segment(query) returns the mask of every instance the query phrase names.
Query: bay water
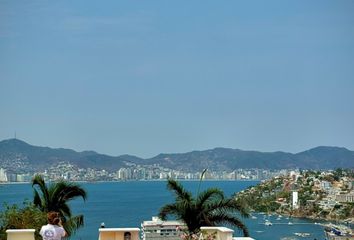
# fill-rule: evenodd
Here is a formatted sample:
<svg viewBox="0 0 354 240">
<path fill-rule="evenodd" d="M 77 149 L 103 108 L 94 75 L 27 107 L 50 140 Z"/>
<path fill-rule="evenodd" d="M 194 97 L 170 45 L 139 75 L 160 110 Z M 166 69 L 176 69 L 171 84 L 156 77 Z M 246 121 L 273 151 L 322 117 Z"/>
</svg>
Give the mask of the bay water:
<svg viewBox="0 0 354 240">
<path fill-rule="evenodd" d="M 111 182 L 89 183 L 81 183 L 81 186 L 88 192 L 88 198 L 85 202 L 80 199 L 70 203 L 74 215 L 79 214 L 83 214 L 85 218 L 85 226 L 78 231 L 71 239 L 78 240 L 97 240 L 99 226 L 104 221 L 106 228 L 115 227 L 140 227 L 141 223 L 146 220 L 151 220 L 151 216 L 157 216 L 160 208 L 165 204 L 172 203 L 174 199 L 173 195 L 166 187 L 166 181 L 129 181 L 125 182 Z M 283 217 L 279 218 L 275 215 L 271 216 L 255 213 L 254 218 L 242 219 L 248 228 L 252 237 L 257 240 L 295 240 L 299 239 L 310 240 L 324 240 L 323 227 L 310 220 L 294 218 L 290 219 Z M 25 199 L 32 200 L 33 196 L 33 191 L 30 184 L 2 184 L 0 187 L 0 203 L 6 202 L 9 204 L 21 204 Z M 256 185 L 259 181 L 202 181 L 200 189 L 201 191 L 207 188 L 214 187 L 222 189 L 227 196 L 231 196 L 233 193 L 238 192 L 250 186 Z M 198 191 L 199 181 L 182 181 L 183 186 L 194 194 Z M 300 237 L 293 234 L 297 232 L 303 232 L 310 233 L 309 237 Z M 271 226 L 263 225 L 266 219 L 270 220 L 274 224 Z M 236 228 L 233 236 L 241 236 L 241 234 Z M 4 206 L 0 206 L 1 211 Z"/>
</svg>

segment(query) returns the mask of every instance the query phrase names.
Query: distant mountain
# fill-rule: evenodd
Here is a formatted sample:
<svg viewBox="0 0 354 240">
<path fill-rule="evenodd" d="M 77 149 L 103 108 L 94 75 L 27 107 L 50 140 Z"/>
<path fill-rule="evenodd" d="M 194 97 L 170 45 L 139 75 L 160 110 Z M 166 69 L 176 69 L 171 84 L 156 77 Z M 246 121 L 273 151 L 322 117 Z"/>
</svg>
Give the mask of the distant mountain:
<svg viewBox="0 0 354 240">
<path fill-rule="evenodd" d="M 161 154 L 145 161 L 151 164 L 159 164 L 174 169 L 196 169 L 200 170 L 206 168 L 224 170 L 231 170 L 239 168 L 281 169 L 299 168 L 308 169 L 323 169 L 346 168 L 354 168 L 354 152 L 344 148 L 334 147 L 317 147 L 306 151 L 295 154 L 283 152 L 269 152 L 245 151 L 237 149 L 221 148 L 216 148 L 211 150 L 199 151 L 195 151 L 187 153 L 175 154 Z"/>
<path fill-rule="evenodd" d="M 8 139 L 0 142 L 0 167 L 7 165 L 10 166 L 16 167 L 16 163 L 19 168 L 27 168 L 35 170 L 43 170 L 59 162 L 68 162 L 79 167 L 84 168 L 107 169 L 118 169 L 125 166 L 129 163 L 140 160 L 139 158 L 129 155 L 125 155 L 114 157 L 97 153 L 93 151 L 76 152 L 75 150 L 60 148 L 56 149 L 45 147 L 32 146 L 23 141 L 16 139 Z"/>
<path fill-rule="evenodd" d="M 23 141 L 16 139 L 8 139 L 0 142 L 0 167 L 9 168 L 25 168 L 35 170 L 43 170 L 59 162 L 68 162 L 79 167 L 84 168 L 105 169 L 109 171 L 114 171 L 122 167 L 128 166 L 132 164 L 150 165 L 157 164 L 164 167 L 178 170 L 197 171 L 207 168 L 214 170 L 224 170 L 228 171 L 241 168 L 279 169 L 290 168 L 317 169 L 354 168 L 354 152 L 345 148 L 320 146 L 303 152 L 294 154 L 283 152 L 269 152 L 247 151 L 237 149 L 223 148 L 215 148 L 210 150 L 200 151 L 194 151 L 186 153 L 165 154 L 161 154 L 149 159 L 144 159 L 130 155 L 123 155 L 115 157 L 97 153 L 92 151 L 77 152 L 73 150 L 60 148 L 56 149 L 45 147 L 32 146 Z"/>
</svg>

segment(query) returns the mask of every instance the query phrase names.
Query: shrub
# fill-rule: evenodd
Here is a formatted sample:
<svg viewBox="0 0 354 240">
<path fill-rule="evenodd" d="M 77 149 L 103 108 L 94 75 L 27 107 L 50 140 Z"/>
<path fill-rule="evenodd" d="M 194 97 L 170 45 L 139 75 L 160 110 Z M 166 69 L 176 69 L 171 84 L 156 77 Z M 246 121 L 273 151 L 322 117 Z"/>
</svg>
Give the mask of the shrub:
<svg viewBox="0 0 354 240">
<path fill-rule="evenodd" d="M 40 227 L 46 224 L 46 214 L 41 211 L 28 201 L 24 201 L 21 207 L 15 204 L 13 205 L 4 204 L 4 208 L 3 212 L 0 212 L 0 240 L 6 240 L 6 229 L 36 229 L 35 236 L 35 240 L 40 240 L 42 239 L 39 234 Z"/>
</svg>

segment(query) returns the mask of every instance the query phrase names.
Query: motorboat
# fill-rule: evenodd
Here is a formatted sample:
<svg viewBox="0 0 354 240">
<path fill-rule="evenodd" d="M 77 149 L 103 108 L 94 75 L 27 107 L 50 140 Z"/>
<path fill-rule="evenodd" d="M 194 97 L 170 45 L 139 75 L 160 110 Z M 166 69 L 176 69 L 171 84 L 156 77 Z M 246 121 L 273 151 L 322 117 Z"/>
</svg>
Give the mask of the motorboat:
<svg viewBox="0 0 354 240">
<path fill-rule="evenodd" d="M 307 233 L 295 232 L 294 235 L 302 237 L 307 237 L 311 235 L 310 233 Z"/>
<path fill-rule="evenodd" d="M 268 226 L 272 226 L 272 223 L 268 220 L 267 219 L 264 223 L 264 225 Z"/>
</svg>

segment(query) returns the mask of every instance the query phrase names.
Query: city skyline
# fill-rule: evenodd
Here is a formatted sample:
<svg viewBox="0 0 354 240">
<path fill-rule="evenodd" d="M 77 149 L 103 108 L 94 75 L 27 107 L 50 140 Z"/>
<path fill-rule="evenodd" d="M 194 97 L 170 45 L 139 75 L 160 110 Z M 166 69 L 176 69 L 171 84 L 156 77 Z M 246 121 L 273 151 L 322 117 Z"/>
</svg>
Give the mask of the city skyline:
<svg viewBox="0 0 354 240">
<path fill-rule="evenodd" d="M 168 3 L 163 1 L 146 2 L 116 1 L 97 2 L 75 1 L 46 2 L 34 1 L 24 3 L 6 0 L 0 2 L 0 139 L 19 138 L 34 145 L 74 149 L 78 151 L 92 150 L 114 156 L 130 154 L 145 158 L 153 157 L 160 153 L 176 153 L 220 147 L 269 152 L 280 151 L 295 153 L 318 146 L 336 146 L 354 149 L 354 83 L 353 79 L 354 73 L 354 3 L 350 1 L 317 1 L 305 2 L 261 1 L 215 2 L 205 1 Z"/>
</svg>

